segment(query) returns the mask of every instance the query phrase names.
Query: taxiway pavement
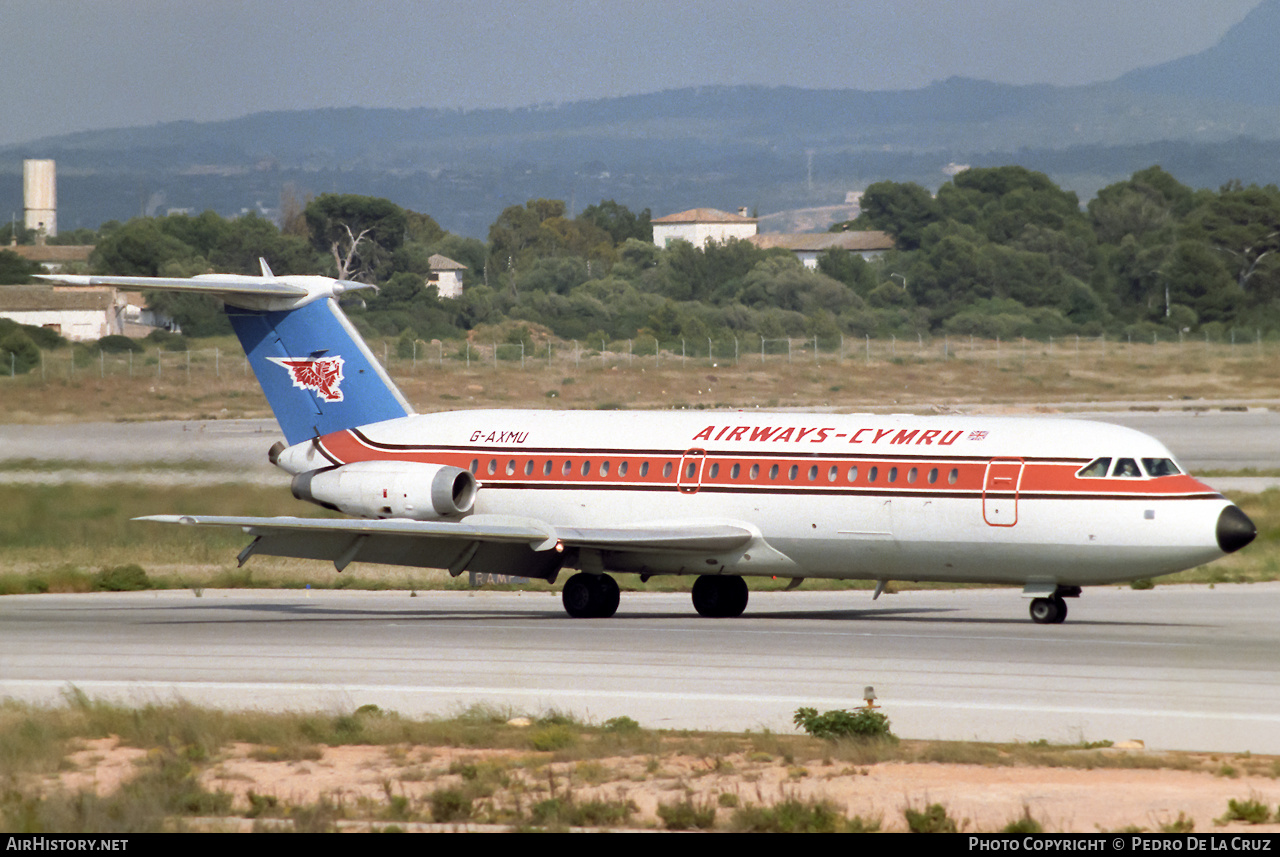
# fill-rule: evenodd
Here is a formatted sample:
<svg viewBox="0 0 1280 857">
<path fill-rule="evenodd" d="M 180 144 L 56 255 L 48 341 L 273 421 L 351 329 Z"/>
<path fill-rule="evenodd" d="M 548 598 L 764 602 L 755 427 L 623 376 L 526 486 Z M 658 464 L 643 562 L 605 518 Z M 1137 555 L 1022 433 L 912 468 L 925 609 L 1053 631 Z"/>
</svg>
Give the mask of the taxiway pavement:
<svg viewBox="0 0 1280 857">
<path fill-rule="evenodd" d="M 687 594 L 624 593 L 618 614 L 609 620 L 571 620 L 549 593 L 525 593 L 224 591 L 15 596 L 0 598 L 0 696 L 54 704 L 73 686 L 93 697 L 133 704 L 179 700 L 220 707 L 346 711 L 367 703 L 413 715 L 448 714 L 478 703 L 533 714 L 555 709 L 597 721 L 625 714 L 650 727 L 790 731 L 792 714 L 802 705 L 825 709 L 857 706 L 870 685 L 899 735 L 914 738 L 1065 742 L 1140 739 L 1153 748 L 1280 754 L 1279 583 L 1229 586 L 1162 586 L 1155 589 L 1093 588 L 1072 602 L 1065 625 L 1034 626 L 1016 589 L 917 591 L 871 599 L 867 591 L 754 593 L 747 614 L 736 620 L 708 620 L 694 614 Z"/>
</svg>

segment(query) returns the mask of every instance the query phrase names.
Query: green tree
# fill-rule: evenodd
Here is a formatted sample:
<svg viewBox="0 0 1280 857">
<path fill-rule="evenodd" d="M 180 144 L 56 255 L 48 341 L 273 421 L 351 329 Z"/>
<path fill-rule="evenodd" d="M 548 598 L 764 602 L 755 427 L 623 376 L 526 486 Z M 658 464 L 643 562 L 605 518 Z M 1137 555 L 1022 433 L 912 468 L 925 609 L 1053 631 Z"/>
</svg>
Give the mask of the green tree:
<svg viewBox="0 0 1280 857">
<path fill-rule="evenodd" d="M 939 204 L 926 189 L 914 183 L 902 183 L 884 181 L 868 185 L 860 201 L 860 214 L 854 221 L 837 224 L 831 227 L 832 232 L 847 231 L 851 228 L 866 230 L 882 230 L 892 235 L 900 249 L 913 250 L 920 246 L 925 228 L 941 219 L 942 213 Z"/>
<path fill-rule="evenodd" d="M 40 352 L 34 342 L 22 330 L 14 330 L 0 337 L 0 375 L 24 374 L 40 364 Z"/>
<path fill-rule="evenodd" d="M 403 209 L 386 199 L 348 194 L 322 194 L 307 205 L 304 213 L 314 249 L 332 258 L 336 274 L 341 278 L 359 278 L 369 282 L 379 282 L 390 274 L 390 260 L 393 253 L 404 241 L 409 221 Z"/>
<path fill-rule="evenodd" d="M 0 250 L 0 284 L 25 284 L 30 282 L 31 276 L 41 271 L 41 267 L 38 263 L 30 262 L 11 250 Z"/>
<path fill-rule="evenodd" d="M 622 245 L 629 239 L 634 239 L 651 244 L 653 240 L 650 209 L 646 208 L 637 215 L 626 207 L 611 199 L 602 201 L 597 205 L 587 206 L 577 219 L 593 225 L 608 233 L 614 245 Z"/>
<path fill-rule="evenodd" d="M 1190 214 L 1183 229 L 1183 237 L 1203 239 L 1222 254 L 1239 287 L 1247 291 L 1253 288 L 1255 279 L 1263 281 L 1263 292 L 1274 293 L 1280 288 L 1280 209 L 1280 190 L 1275 185 L 1243 187 L 1238 181 L 1224 186 L 1216 196 Z"/>
</svg>

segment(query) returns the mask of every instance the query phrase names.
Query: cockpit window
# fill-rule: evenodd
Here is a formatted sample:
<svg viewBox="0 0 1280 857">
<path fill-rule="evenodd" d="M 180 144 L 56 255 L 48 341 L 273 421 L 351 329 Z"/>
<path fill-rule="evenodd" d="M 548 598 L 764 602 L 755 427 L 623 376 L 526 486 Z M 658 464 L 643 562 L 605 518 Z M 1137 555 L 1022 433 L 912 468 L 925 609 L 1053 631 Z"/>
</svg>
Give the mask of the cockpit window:
<svg viewBox="0 0 1280 857">
<path fill-rule="evenodd" d="M 1143 466 L 1149 476 L 1155 477 L 1179 475 L 1181 472 L 1177 465 L 1170 459 L 1164 458 L 1143 458 L 1142 461 Z"/>
<path fill-rule="evenodd" d="M 1135 460 L 1130 458 L 1122 458 L 1117 460 L 1112 476 L 1122 478 L 1140 478 L 1142 475 Z"/>
<path fill-rule="evenodd" d="M 1078 472 L 1077 476 L 1081 478 L 1101 478 L 1106 476 L 1111 466 L 1112 459 L 1108 457 L 1095 459 Z"/>
</svg>

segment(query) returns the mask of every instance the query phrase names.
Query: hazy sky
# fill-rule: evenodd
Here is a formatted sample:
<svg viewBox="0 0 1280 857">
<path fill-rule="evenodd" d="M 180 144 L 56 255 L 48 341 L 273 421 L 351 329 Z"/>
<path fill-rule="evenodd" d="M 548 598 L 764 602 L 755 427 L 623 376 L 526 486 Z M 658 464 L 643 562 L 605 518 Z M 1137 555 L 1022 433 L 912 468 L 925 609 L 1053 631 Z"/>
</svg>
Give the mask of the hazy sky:
<svg viewBox="0 0 1280 857">
<path fill-rule="evenodd" d="M 1203 50 L 1258 4 L 1259 0 L 800 0 L 785 3 L 760 0 L 378 0 L 0 0 L 0 51 L 6 72 L 0 91 L 0 145 L 70 131 L 181 119 L 216 120 L 265 110 L 344 106 L 397 107 L 488 107 L 560 102 L 707 84 L 745 83 L 873 90 L 915 88 L 955 75 L 1009 83 L 1086 84 Z"/>
</svg>

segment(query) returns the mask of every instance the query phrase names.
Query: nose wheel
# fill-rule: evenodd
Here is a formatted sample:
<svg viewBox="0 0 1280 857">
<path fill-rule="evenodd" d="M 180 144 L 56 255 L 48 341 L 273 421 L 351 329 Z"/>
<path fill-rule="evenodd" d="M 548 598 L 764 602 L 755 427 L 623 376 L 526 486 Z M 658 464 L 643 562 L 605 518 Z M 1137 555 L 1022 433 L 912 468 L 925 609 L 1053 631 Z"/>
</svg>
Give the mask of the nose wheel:
<svg viewBox="0 0 1280 857">
<path fill-rule="evenodd" d="M 1038 624 L 1060 624 L 1065 621 L 1068 612 L 1066 602 L 1062 597 L 1056 595 L 1049 598 L 1036 598 L 1031 601 L 1030 608 L 1031 619 Z"/>
</svg>

